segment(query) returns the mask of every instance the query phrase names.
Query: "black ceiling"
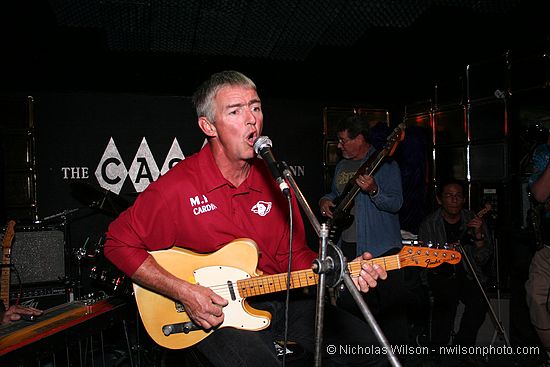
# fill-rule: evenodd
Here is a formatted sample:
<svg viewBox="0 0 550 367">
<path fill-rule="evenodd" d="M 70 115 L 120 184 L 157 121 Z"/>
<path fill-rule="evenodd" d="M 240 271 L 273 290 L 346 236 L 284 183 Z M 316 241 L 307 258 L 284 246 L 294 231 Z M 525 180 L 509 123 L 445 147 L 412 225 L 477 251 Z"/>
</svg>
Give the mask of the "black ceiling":
<svg viewBox="0 0 550 367">
<path fill-rule="evenodd" d="M 305 60 L 314 47 L 323 46 L 352 47 L 371 30 L 378 28 L 408 28 L 430 7 L 463 8 L 475 14 L 501 15 L 509 12 L 521 1 L 517 0 L 493 1 L 411 0 L 390 1 L 386 0 L 315 0 L 211 1 L 189 0 L 185 1 L 85 0 L 50 0 L 51 5 L 58 25 L 70 27 L 96 29 L 104 35 L 107 48 L 114 51 L 128 51 L 161 52 L 252 57 L 279 60 Z"/>
<path fill-rule="evenodd" d="M 458 78 L 466 65 L 491 58 L 499 58 L 507 51 L 515 58 L 548 50 L 549 25 L 546 1 L 502 0 L 219 0 L 212 1 L 178 0 L 15 0 L 3 13 L 6 57 L 1 60 L 3 90 L 78 90 L 189 94 L 207 74 L 221 69 L 232 68 L 244 71 L 255 79 L 263 92 L 281 97 L 371 100 L 398 99 L 402 101 L 421 98 L 428 93 L 437 80 Z"/>
</svg>

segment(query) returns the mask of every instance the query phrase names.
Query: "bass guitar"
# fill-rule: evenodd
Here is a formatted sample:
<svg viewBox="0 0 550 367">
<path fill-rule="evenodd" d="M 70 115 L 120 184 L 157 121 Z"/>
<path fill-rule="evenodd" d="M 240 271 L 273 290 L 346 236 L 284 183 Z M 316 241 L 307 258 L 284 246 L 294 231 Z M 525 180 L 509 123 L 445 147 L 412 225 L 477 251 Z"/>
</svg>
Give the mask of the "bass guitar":
<svg viewBox="0 0 550 367">
<path fill-rule="evenodd" d="M 10 220 L 7 225 L 2 244 L 2 268 L 0 278 L 0 299 L 6 308 L 10 307 L 9 306 L 10 282 L 11 249 L 13 240 L 15 233 L 14 228 L 16 223 L 12 220 Z"/>
<path fill-rule="evenodd" d="M 479 218 L 483 218 L 486 214 L 492 210 L 492 205 L 489 203 L 485 203 L 484 206 L 475 216 Z M 470 228 L 466 227 L 462 232 L 459 238 L 459 239 L 463 240 Z"/>
<path fill-rule="evenodd" d="M 492 255 L 490 246 L 486 244 L 480 248 L 474 244 L 475 238 L 470 232 L 470 228 L 465 228 L 460 238 L 458 246 L 456 246 L 457 250 L 462 251 L 466 261 L 463 262 L 466 272 L 473 276 L 475 275 L 481 283 L 485 283 L 489 280 L 488 278 L 486 266 L 490 261 Z M 485 203 L 484 207 L 475 216 L 479 218 L 482 218 L 493 209 L 491 203 Z"/>
<path fill-rule="evenodd" d="M 333 210 L 333 217 L 328 219 L 327 223 L 331 231 L 330 238 L 334 241 L 340 231 L 349 227 L 353 221 L 353 215 L 351 215 L 351 210 L 353 206 L 355 198 L 361 190 L 356 181 L 360 175 L 365 175 L 372 176 L 378 169 L 387 157 L 392 156 L 399 143 L 405 139 L 405 123 L 400 123 L 387 138 L 385 146 L 375 154 L 374 154 L 364 163 L 360 167 L 355 174 L 347 183 L 342 192 L 333 202 L 335 206 Z"/>
<path fill-rule="evenodd" d="M 270 326 L 271 316 L 269 312 L 252 308 L 247 301 L 248 297 L 287 290 L 287 273 L 257 276 L 258 248 L 252 239 L 241 238 L 232 241 L 216 252 L 209 254 L 198 254 L 188 250 L 176 247 L 170 249 L 150 252 L 155 260 L 170 273 L 181 279 L 210 288 L 216 293 L 228 300 L 228 304 L 224 309 L 224 322 L 218 327 L 232 327 L 249 330 L 261 330 Z M 166 348 L 177 349 L 189 347 L 208 337 L 213 330 L 205 330 L 193 323 L 186 313 L 184 306 L 180 303 L 134 283 L 134 293 L 138 309 L 147 332 L 155 342 Z M 363 263 L 377 264 L 388 271 L 409 266 L 416 266 L 430 268 L 446 263 L 456 264 L 461 261 L 461 254 L 454 250 L 442 249 L 414 246 L 404 246 L 399 254 L 368 260 L 355 261 L 348 263 L 348 268 L 352 276 L 358 276 Z M 305 287 L 317 284 L 319 276 L 310 269 L 291 272 L 290 289 Z"/>
</svg>

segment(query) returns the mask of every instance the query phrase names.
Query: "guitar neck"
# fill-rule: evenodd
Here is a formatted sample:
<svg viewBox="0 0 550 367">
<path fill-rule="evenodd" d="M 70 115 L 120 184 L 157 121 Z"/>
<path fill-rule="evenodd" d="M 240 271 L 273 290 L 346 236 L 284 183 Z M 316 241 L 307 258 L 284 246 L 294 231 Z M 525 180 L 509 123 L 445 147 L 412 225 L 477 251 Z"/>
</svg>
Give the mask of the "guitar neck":
<svg viewBox="0 0 550 367">
<path fill-rule="evenodd" d="M 476 215 L 476 217 L 481 218 L 487 214 L 492 208 L 490 204 L 486 203 L 483 209 L 480 210 Z M 463 238 L 470 229 L 469 227 L 465 227 L 460 234 L 459 239 L 462 240 Z"/>
<path fill-rule="evenodd" d="M 2 267 L 0 279 L 0 299 L 4 304 L 5 308 L 9 307 L 9 297 L 10 275 L 10 270 L 9 266 L 10 264 L 11 248 L 3 248 L 2 255 Z"/>
<path fill-rule="evenodd" d="M 0 297 L 6 308 L 9 307 L 9 294 L 10 274 L 10 270 L 11 258 L 10 260 L 11 252 L 11 247 L 14 235 L 15 220 L 10 220 L 7 226 L 2 243 L 2 268 L 0 282 Z"/>
<path fill-rule="evenodd" d="M 376 156 L 376 158 L 372 161 L 368 161 L 360 167 L 356 174 L 353 177 L 350 182 L 351 184 L 350 189 L 345 193 L 337 206 L 334 211 L 334 213 L 342 212 L 348 210 L 351 205 L 352 205 L 353 201 L 361 189 L 355 182 L 355 180 L 358 176 L 366 173 L 369 176 L 373 175 L 389 152 L 389 149 L 382 149 Z"/>
<path fill-rule="evenodd" d="M 337 216 L 341 212 L 347 211 L 352 204 L 354 199 L 360 190 L 360 187 L 355 182 L 355 181 L 359 175 L 367 174 L 368 176 L 372 176 L 386 157 L 392 155 L 398 143 L 404 139 L 403 132 L 405 125 L 403 124 L 399 124 L 390 135 L 387 140 L 387 144 L 380 150 L 376 154 L 371 156 L 367 161 L 363 163 L 356 173 L 346 185 L 344 191 L 334 202 L 336 206 L 333 211 Z"/>
<path fill-rule="evenodd" d="M 237 288 L 242 298 L 253 296 L 267 294 L 287 290 L 287 273 L 256 277 L 237 281 Z M 362 265 L 366 263 L 372 265 L 377 264 L 387 271 L 391 270 L 400 269 L 401 265 L 399 255 L 388 256 L 366 260 L 355 261 L 348 263 L 348 270 L 352 276 L 358 276 Z M 297 271 L 291 272 L 290 281 L 290 289 L 300 288 L 318 284 L 318 275 L 310 269 Z"/>
</svg>

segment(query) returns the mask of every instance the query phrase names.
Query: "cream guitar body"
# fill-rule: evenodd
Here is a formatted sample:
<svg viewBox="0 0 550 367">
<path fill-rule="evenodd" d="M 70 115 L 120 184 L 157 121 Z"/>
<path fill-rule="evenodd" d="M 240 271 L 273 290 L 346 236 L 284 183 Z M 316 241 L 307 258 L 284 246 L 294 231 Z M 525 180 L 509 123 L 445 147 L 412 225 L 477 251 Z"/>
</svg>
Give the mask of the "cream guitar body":
<svg viewBox="0 0 550 367">
<path fill-rule="evenodd" d="M 166 250 L 151 252 L 155 260 L 174 275 L 189 282 L 212 288 L 217 293 L 229 301 L 228 305 L 224 308 L 224 323 L 219 327 L 234 327 L 250 330 L 260 330 L 269 326 L 272 317 L 269 312 L 254 309 L 236 292 L 233 300 L 226 285 L 228 281 L 236 286 L 238 280 L 251 278 L 251 274 L 256 275 L 257 259 L 257 248 L 253 241 L 246 239 L 239 239 L 232 242 L 218 251 L 210 254 L 199 254 L 177 247 Z M 179 349 L 193 345 L 208 336 L 212 331 L 198 330 L 166 336 L 160 326 L 185 323 L 191 321 L 181 306 L 170 299 L 134 284 L 134 290 L 137 304 L 145 327 L 151 337 L 161 346 L 172 349 Z M 222 267 L 211 264 L 224 264 Z"/>
</svg>

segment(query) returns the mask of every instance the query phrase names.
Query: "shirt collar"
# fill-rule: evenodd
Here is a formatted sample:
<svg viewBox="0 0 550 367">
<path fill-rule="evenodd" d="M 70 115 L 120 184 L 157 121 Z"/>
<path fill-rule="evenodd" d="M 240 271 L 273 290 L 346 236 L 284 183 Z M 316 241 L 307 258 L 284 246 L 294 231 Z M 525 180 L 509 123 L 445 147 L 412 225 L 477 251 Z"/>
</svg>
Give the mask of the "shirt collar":
<svg viewBox="0 0 550 367">
<path fill-rule="evenodd" d="M 207 192 L 213 191 L 226 185 L 229 187 L 234 187 L 231 183 L 224 178 L 215 161 L 210 145 L 206 144 L 201 150 L 198 155 L 199 159 L 199 164 L 201 171 L 205 173 L 205 179 L 204 186 Z M 259 177 L 262 173 L 258 171 L 259 165 L 263 164 L 260 159 L 253 157 L 250 171 L 248 176 L 241 186 L 241 187 L 245 192 L 249 189 L 262 193 Z"/>
</svg>

